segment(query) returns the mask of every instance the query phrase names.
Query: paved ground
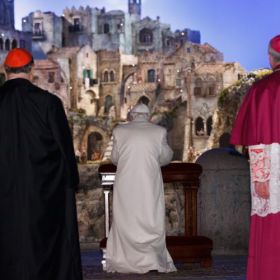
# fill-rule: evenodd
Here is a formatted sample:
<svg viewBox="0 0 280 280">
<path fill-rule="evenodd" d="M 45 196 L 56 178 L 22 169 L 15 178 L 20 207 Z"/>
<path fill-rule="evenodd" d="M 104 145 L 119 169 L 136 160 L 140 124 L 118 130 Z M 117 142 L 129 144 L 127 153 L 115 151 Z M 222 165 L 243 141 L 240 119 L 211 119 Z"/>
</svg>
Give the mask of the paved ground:
<svg viewBox="0 0 280 280">
<path fill-rule="evenodd" d="M 211 268 L 202 268 L 197 264 L 193 265 L 178 263 L 176 264 L 178 272 L 166 274 L 154 272 L 151 272 L 144 275 L 109 273 L 103 272 L 101 262 L 101 252 L 97 248 L 93 249 L 82 249 L 82 259 L 84 275 L 84 280 L 101 280 L 105 279 L 136 280 L 163 280 L 167 279 L 178 280 L 245 280 L 246 262 L 246 256 L 214 256 L 213 267 Z"/>
</svg>

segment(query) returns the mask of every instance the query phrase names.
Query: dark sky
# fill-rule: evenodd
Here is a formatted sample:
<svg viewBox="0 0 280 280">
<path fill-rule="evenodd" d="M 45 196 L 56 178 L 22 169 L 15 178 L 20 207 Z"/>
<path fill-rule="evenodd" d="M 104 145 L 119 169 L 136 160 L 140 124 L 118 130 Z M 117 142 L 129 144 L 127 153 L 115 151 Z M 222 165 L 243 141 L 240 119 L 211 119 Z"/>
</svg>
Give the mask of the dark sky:
<svg viewBox="0 0 280 280">
<path fill-rule="evenodd" d="M 248 71 L 265 67 L 268 67 L 267 48 L 268 43 L 271 38 L 280 33 L 280 0 L 172 0 L 142 0 L 142 17 L 148 16 L 154 19 L 159 15 L 162 22 L 170 24 L 173 31 L 177 29 L 189 28 L 195 30 L 200 30 L 202 43 L 207 42 L 223 53 L 226 62 L 238 61 Z M 62 15 L 64 7 L 77 7 L 86 5 L 99 8 L 105 7 L 107 11 L 112 10 L 119 9 L 127 11 L 127 0 L 23 0 L 15 0 L 15 5 L 16 27 L 21 30 L 21 18 L 36 10 L 47 11 L 53 11 L 58 15 Z"/>
</svg>

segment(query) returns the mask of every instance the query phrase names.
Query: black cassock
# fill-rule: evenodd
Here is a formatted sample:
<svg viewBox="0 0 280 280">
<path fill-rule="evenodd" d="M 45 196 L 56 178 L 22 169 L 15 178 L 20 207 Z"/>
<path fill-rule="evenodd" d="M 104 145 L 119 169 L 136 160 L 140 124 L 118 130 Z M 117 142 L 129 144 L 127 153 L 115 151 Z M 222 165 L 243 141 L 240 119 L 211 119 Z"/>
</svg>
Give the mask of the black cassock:
<svg viewBox="0 0 280 280">
<path fill-rule="evenodd" d="M 0 89 L 0 280 L 81 280 L 82 276 L 75 199 L 75 189 L 79 183 L 79 179 L 71 135 L 62 104 L 59 98 L 35 86 L 26 79 L 13 79 L 7 81 Z"/>
</svg>

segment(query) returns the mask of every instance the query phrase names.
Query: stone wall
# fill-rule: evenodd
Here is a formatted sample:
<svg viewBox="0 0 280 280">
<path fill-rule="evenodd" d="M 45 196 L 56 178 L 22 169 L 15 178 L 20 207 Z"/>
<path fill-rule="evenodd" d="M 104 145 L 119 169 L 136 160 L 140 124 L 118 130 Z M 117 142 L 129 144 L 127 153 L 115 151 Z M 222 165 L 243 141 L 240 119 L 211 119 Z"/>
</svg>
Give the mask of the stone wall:
<svg viewBox="0 0 280 280">
<path fill-rule="evenodd" d="M 224 148 L 218 148 L 207 151 L 198 158 L 197 163 L 202 166 L 203 172 L 200 178 L 200 186 L 198 196 L 198 235 L 207 236 L 213 240 L 214 247 L 213 254 L 246 254 L 248 246 L 249 227 L 250 207 L 250 185 L 249 166 L 247 158 L 241 155 L 232 149 Z"/>
<path fill-rule="evenodd" d="M 104 219 L 104 203 L 103 192 L 100 183 L 97 171 L 98 171 L 99 164 L 88 164 L 82 165 L 82 163 L 79 167 L 80 179 L 80 183 L 79 190 L 76 196 L 77 202 L 78 220 L 80 235 L 80 242 L 98 242 L 105 236 Z"/>
</svg>

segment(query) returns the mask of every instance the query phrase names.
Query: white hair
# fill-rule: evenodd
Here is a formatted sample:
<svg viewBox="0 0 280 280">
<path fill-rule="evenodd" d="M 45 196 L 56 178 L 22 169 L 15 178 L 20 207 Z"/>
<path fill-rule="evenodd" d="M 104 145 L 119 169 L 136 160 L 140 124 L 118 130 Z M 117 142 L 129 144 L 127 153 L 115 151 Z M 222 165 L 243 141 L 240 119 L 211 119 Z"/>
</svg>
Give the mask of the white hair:
<svg viewBox="0 0 280 280">
<path fill-rule="evenodd" d="M 148 106 L 144 104 L 140 103 L 135 105 L 130 112 L 130 116 L 132 120 L 148 120 L 150 116 L 150 111 Z"/>
</svg>

